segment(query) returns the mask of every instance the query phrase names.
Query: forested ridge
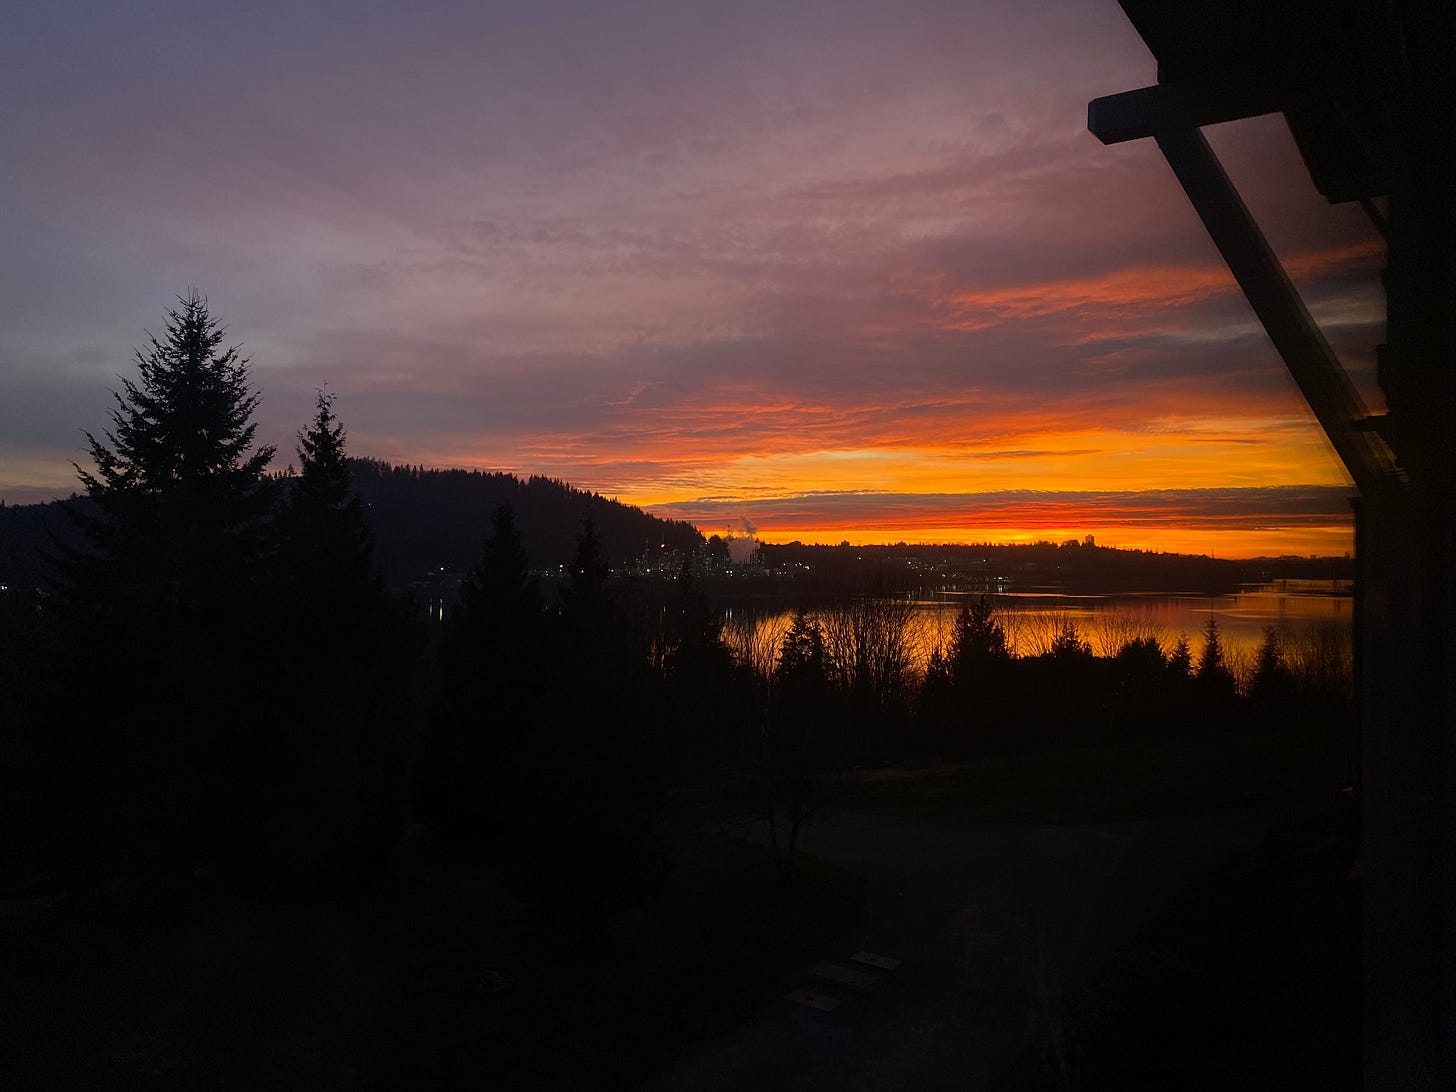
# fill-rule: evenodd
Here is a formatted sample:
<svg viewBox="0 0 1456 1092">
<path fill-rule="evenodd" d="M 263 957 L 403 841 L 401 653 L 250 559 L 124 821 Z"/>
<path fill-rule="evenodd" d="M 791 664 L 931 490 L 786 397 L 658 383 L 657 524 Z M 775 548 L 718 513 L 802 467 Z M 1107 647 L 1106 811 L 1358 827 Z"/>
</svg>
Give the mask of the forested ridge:
<svg viewBox="0 0 1456 1092">
<path fill-rule="evenodd" d="M 488 534 L 492 512 L 507 503 L 519 514 L 524 548 L 532 569 L 553 570 L 572 559 L 583 520 L 592 520 L 604 552 L 614 567 L 658 550 L 691 553 L 704 539 L 691 524 L 657 518 L 637 508 L 543 475 L 522 479 L 504 472 L 396 466 L 373 458 L 347 459 L 350 483 L 362 502 L 364 518 L 374 540 L 374 557 L 388 586 L 401 589 L 428 572 L 461 573 L 473 563 Z M 18 587 L 49 586 L 56 574 L 43 561 L 54 540 L 73 547 L 80 544 L 74 514 L 94 511 L 94 504 L 84 494 L 46 504 L 0 506 L 0 581 Z M 280 479 L 286 491 L 290 479 Z"/>
<path fill-rule="evenodd" d="M 591 520 L 604 555 L 613 567 L 662 549 L 691 553 L 704 539 L 689 523 L 659 519 L 639 509 L 539 474 L 523 479 L 507 473 L 399 466 L 368 458 L 350 460 L 351 480 L 365 506 L 366 519 L 375 537 L 376 557 L 390 585 L 400 586 L 429 570 L 464 571 L 474 561 L 489 533 L 492 512 L 508 504 L 516 514 L 529 567 L 540 570 L 556 569 L 573 559 L 583 520 Z"/>
<path fill-rule="evenodd" d="M 614 569 L 662 553 L 680 557 L 702 550 L 727 559 L 719 535 L 706 540 L 691 523 L 657 518 L 635 507 L 540 475 L 522 479 L 508 473 L 395 465 L 371 458 L 349 458 L 350 477 L 375 543 L 374 555 L 389 588 L 406 588 L 427 573 L 461 573 L 471 564 L 488 534 L 492 512 L 508 503 L 517 514 L 529 567 L 539 571 L 557 570 L 572 558 L 582 519 L 592 520 L 605 555 Z M 1057 589 L 1073 593 L 1160 592 L 1172 594 L 1231 594 L 1244 584 L 1287 580 L 1351 581 L 1354 563 L 1348 558 L 1265 557 L 1238 559 L 1114 548 L 1071 541 L 1004 545 L 849 545 L 758 544 L 758 567 L 736 573 L 734 588 L 737 594 L 767 580 L 760 590 L 783 594 L 783 576 L 793 577 L 796 597 L 832 597 L 880 567 L 894 565 L 992 593 L 1000 583 L 1013 590 Z M 89 498 L 80 495 L 47 504 L 0 506 L 0 581 L 18 587 L 45 586 L 54 575 L 43 562 L 51 540 L 77 542 L 72 511 L 88 511 Z"/>
</svg>

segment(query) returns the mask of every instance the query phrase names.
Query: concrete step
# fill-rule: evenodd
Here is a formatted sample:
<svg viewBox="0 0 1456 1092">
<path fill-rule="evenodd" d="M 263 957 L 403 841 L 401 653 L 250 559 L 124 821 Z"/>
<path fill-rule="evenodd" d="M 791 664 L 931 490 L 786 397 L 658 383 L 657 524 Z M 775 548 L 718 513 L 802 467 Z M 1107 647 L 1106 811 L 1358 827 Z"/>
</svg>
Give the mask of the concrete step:
<svg viewBox="0 0 1456 1092">
<path fill-rule="evenodd" d="M 879 982 L 879 976 L 862 969 L 855 969 L 838 963 L 825 961 L 815 965 L 809 972 L 811 977 L 860 993 L 865 993 L 874 988 Z"/>
<path fill-rule="evenodd" d="M 901 961 L 893 958 L 862 950 L 856 953 L 850 957 L 851 961 L 870 967 L 882 972 L 892 971 L 900 966 Z"/>
<path fill-rule="evenodd" d="M 828 990 L 813 988 L 801 987 L 793 990 L 784 996 L 786 1000 L 823 1012 L 831 1012 L 838 1008 L 845 1001 L 842 997 Z"/>
</svg>

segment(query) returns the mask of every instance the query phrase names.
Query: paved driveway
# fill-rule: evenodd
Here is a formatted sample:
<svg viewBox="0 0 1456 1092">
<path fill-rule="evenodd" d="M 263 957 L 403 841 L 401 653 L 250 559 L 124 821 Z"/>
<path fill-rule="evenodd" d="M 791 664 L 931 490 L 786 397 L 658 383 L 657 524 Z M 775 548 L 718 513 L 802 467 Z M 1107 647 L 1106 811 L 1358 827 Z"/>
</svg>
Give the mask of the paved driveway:
<svg viewBox="0 0 1456 1092">
<path fill-rule="evenodd" d="M 823 817 L 807 831 L 803 848 L 865 877 L 871 915 L 866 949 L 903 961 L 871 991 L 826 1014 L 786 1000 L 777 1002 L 644 1087 L 653 1091 L 726 1089 L 983 1089 L 1033 1036 L 1044 1036 L 1053 1025 L 1063 995 L 1077 989 L 1179 888 L 1232 853 L 1255 846 L 1269 821 L 1253 811 L 1101 825 L 1050 826 L 912 821 L 848 814 Z"/>
</svg>

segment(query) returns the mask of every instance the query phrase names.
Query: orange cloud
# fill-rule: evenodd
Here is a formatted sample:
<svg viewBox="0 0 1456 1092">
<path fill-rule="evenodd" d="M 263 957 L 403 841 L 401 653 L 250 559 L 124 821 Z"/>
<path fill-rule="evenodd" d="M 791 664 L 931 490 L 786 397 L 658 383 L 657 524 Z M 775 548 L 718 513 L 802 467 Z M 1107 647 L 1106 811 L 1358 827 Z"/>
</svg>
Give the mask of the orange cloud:
<svg viewBox="0 0 1456 1092">
<path fill-rule="evenodd" d="M 1132 548 L 1219 553 L 1223 556 L 1298 553 L 1341 554 L 1352 548 L 1348 490 L 1338 487 L 1305 486 L 1262 489 L 1191 489 L 1060 492 L 1017 490 L 990 493 L 924 494 L 818 491 L 772 498 L 714 498 L 668 506 L 662 513 L 691 520 L 709 531 L 749 518 L 766 541 L 950 543 L 1056 541 L 1093 534 L 1104 544 Z"/>
<path fill-rule="evenodd" d="M 1237 290 L 1236 282 L 1224 265 L 1157 266 L 1117 270 L 1091 277 L 1047 281 L 990 289 L 964 289 L 934 294 L 932 300 L 946 327 L 966 332 L 986 329 L 1003 323 L 1083 310 L 1095 313 L 1101 322 L 1120 315 L 1180 307 Z M 1370 263 L 1384 255 L 1383 242 L 1365 241 L 1291 257 L 1284 265 L 1291 278 L 1297 280 L 1325 276 Z"/>
</svg>

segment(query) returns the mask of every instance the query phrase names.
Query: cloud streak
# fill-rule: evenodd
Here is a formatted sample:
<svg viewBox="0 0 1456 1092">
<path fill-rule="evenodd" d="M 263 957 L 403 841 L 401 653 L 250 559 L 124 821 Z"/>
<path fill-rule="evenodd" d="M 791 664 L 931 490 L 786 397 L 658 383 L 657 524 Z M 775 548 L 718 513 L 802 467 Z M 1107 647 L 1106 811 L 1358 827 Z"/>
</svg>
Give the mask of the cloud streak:
<svg viewBox="0 0 1456 1092">
<path fill-rule="evenodd" d="M 895 492 L 817 491 L 772 498 L 713 497 L 667 506 L 666 514 L 712 528 L 750 518 L 765 541 L 884 542 L 886 531 L 907 542 L 1022 542 L 1094 535 L 1104 543 L 1175 549 L 1190 538 L 1216 552 L 1228 541 L 1265 542 L 1310 547 L 1306 552 L 1328 552 L 1341 538 L 1350 505 L 1350 491 L 1336 487 L 1303 486 L 1274 488 L 1123 491 L 1054 491 L 1016 490 L 979 493 L 908 494 Z"/>
</svg>

